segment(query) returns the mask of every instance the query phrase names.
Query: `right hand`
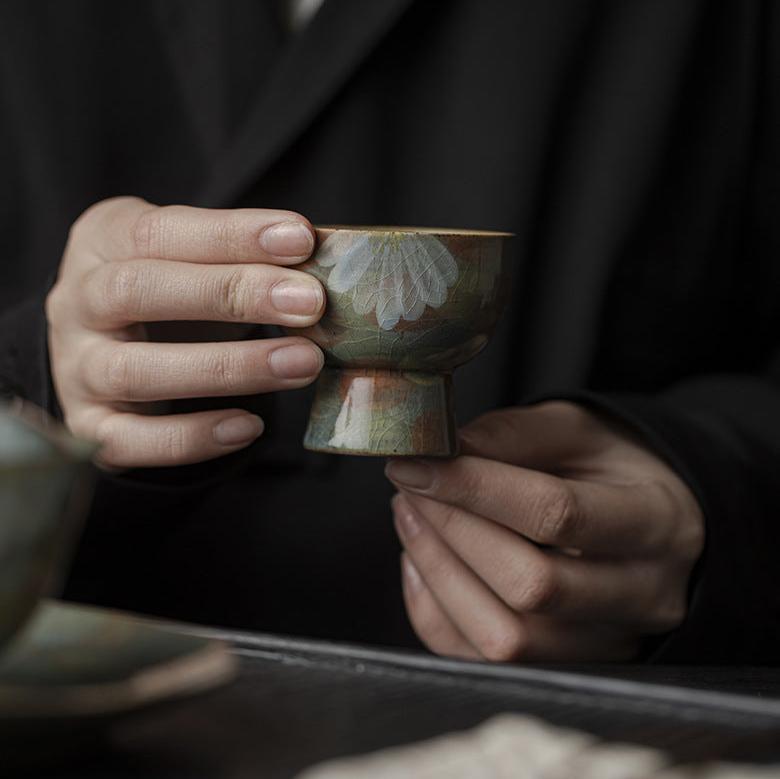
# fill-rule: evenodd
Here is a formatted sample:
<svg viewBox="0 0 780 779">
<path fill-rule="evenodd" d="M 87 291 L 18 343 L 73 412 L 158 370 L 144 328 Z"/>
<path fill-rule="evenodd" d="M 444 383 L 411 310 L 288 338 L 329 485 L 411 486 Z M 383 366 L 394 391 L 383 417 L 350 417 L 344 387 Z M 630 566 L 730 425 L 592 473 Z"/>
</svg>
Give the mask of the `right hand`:
<svg viewBox="0 0 780 779">
<path fill-rule="evenodd" d="M 52 378 L 66 424 L 75 435 L 100 443 L 97 463 L 110 468 L 180 465 L 215 458 L 247 446 L 262 433 L 263 421 L 243 409 L 233 408 L 181 414 L 152 414 L 156 402 L 175 399 L 243 395 L 298 388 L 313 382 L 324 364 L 320 348 L 303 337 L 204 343 L 149 343 L 143 323 L 175 321 L 209 321 L 306 327 L 315 324 L 324 310 L 325 296 L 321 285 L 310 275 L 285 267 L 306 260 L 316 243 L 313 228 L 305 218 L 293 212 L 259 209 L 213 210 L 178 206 L 158 207 L 138 198 L 122 197 L 99 202 L 85 211 L 72 226 L 57 280 L 46 301 Z"/>
</svg>

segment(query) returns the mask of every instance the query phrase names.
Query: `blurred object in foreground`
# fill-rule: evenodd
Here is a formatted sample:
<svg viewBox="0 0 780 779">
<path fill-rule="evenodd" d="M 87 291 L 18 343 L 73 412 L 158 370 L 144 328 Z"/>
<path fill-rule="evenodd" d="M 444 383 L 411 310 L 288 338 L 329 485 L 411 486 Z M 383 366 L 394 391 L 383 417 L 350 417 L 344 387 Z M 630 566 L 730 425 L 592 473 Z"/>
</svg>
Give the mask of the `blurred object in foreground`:
<svg viewBox="0 0 780 779">
<path fill-rule="evenodd" d="M 224 643 L 184 632 L 176 626 L 111 610 L 44 600 L 29 623 L 0 660 L 0 723 L 36 718 L 89 717 L 117 713 L 211 688 L 233 675 L 237 663 Z"/>
<path fill-rule="evenodd" d="M 89 461 L 94 449 L 93 445 L 72 438 L 64 429 L 35 407 L 20 404 L 0 405 L 0 648 L 20 629 L 41 597 L 52 593 L 67 565 L 85 515 L 91 486 Z"/>
<path fill-rule="evenodd" d="M 186 633 L 186 629 L 109 610 L 43 600 L 32 619 L 0 658 L 0 753 L 15 766 L 27 768 L 58 760 L 70 745 L 80 748 L 119 716 L 209 690 L 233 677 L 238 664 L 225 643 Z M 47 744 L 40 755 L 31 745 Z"/>
<path fill-rule="evenodd" d="M 780 767 L 757 768 L 722 763 L 692 766 L 673 766 L 665 753 L 644 747 L 600 741 L 592 735 L 553 727 L 530 717 L 506 714 L 491 719 L 473 730 L 455 733 L 427 741 L 380 751 L 366 756 L 335 760 L 307 770 L 298 779 L 356 779 L 364 777 L 375 779 L 561 779 L 565 778 L 593 779 L 780 779 Z"/>
</svg>

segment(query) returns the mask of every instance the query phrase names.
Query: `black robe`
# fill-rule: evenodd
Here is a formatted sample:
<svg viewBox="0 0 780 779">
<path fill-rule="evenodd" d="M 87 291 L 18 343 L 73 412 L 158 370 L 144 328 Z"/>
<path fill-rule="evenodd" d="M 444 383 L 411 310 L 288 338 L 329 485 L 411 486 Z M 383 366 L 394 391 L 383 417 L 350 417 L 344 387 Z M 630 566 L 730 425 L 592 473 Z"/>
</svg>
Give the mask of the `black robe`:
<svg viewBox="0 0 780 779">
<path fill-rule="evenodd" d="M 157 203 L 290 208 L 317 222 L 440 225 L 515 231 L 513 304 L 491 346 L 456 376 L 459 418 L 541 397 L 570 397 L 595 405 L 631 424 L 690 484 L 706 513 L 707 545 L 692 582 L 690 612 L 685 624 L 655 647 L 654 658 L 667 661 L 774 663 L 780 660 L 780 589 L 775 572 L 780 548 L 780 356 L 778 348 L 780 258 L 780 3 L 762 0 L 329 0 L 299 36 L 286 35 L 270 0 L 107 3 L 18 0 L 0 4 L 0 305 L 0 387 L 59 413 L 48 373 L 42 302 L 61 255 L 69 225 L 86 206 L 109 195 L 136 194 Z M 246 452 L 203 465 L 99 477 L 95 500 L 67 587 L 69 597 L 186 619 L 265 630 L 396 644 L 413 641 L 400 599 L 397 552 L 381 461 L 307 454 L 300 447 L 310 391 L 243 400 L 266 417 L 267 434 Z"/>
</svg>

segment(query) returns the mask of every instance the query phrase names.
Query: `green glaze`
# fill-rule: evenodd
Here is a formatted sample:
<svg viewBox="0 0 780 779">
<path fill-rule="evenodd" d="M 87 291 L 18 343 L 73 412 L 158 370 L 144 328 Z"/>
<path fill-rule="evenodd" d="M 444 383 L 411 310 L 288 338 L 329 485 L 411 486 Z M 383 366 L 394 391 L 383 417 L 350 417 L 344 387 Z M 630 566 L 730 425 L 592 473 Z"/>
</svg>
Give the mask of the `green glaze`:
<svg viewBox="0 0 780 779">
<path fill-rule="evenodd" d="M 92 447 L 69 437 L 57 428 L 32 420 L 30 410 L 23 416 L 7 407 L 0 409 L 0 647 L 22 626 L 41 596 L 49 592 L 69 558 L 71 547 L 81 523 L 85 488 L 86 464 L 93 451 Z"/>
<path fill-rule="evenodd" d="M 127 711 L 173 697 L 198 692 L 220 683 L 232 675 L 236 664 L 225 645 L 207 638 L 182 632 L 182 627 L 133 617 L 120 612 L 52 601 L 43 599 L 26 626 L 9 645 L 0 659 L 0 745 L 4 744 L 2 731 L 14 724 L 35 726 L 45 720 L 62 726 L 62 719 L 99 716 Z"/>
<path fill-rule="evenodd" d="M 379 369 L 339 369 L 325 368 L 320 376 L 304 442 L 305 448 L 318 451 L 381 456 L 399 456 L 424 451 L 427 456 L 451 456 L 457 452 L 456 426 L 452 407 L 451 376 Z"/>
<path fill-rule="evenodd" d="M 304 444 L 307 449 L 347 454 L 452 456 L 457 453 L 456 427 L 452 408 L 451 372 L 475 356 L 487 343 L 506 302 L 507 278 L 504 245 L 509 234 L 474 231 L 436 230 L 420 228 L 343 228 L 318 228 L 318 250 L 301 268 L 320 280 L 327 291 L 328 305 L 319 324 L 302 332 L 324 349 L 327 366 L 317 383 L 316 396 Z"/>
</svg>

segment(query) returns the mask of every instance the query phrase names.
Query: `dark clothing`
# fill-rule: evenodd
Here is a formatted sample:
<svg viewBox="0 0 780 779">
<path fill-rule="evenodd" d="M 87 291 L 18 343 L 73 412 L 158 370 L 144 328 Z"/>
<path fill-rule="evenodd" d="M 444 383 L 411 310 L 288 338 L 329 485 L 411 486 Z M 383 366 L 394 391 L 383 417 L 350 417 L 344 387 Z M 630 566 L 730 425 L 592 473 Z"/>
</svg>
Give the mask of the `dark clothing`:
<svg viewBox="0 0 780 779">
<path fill-rule="evenodd" d="M 583 399 L 627 420 L 678 469 L 699 497 L 707 522 L 707 546 L 695 575 L 689 618 L 654 655 L 664 661 L 773 663 L 780 660 L 780 591 L 774 570 L 780 549 L 780 369 L 778 292 L 780 243 L 780 5 L 770 0 L 329 0 L 299 37 L 286 39 L 271 2 L 18 2 L 0 5 L 0 208 L 4 306 L 32 296 L 1 320 L 0 375 L 5 388 L 56 409 L 47 374 L 42 299 L 74 218 L 93 201 L 119 194 L 212 207 L 261 206 L 294 209 L 316 222 L 440 225 L 513 231 L 515 273 L 512 306 L 489 349 L 455 375 L 460 419 L 543 395 Z M 194 620 L 266 630 L 389 643 L 411 642 L 398 589 L 398 550 L 387 505 L 391 493 L 378 460 L 305 454 L 300 445 L 310 392 L 263 398 L 268 432 L 247 452 L 213 464 L 102 478 L 68 587 L 71 597 Z"/>
</svg>

